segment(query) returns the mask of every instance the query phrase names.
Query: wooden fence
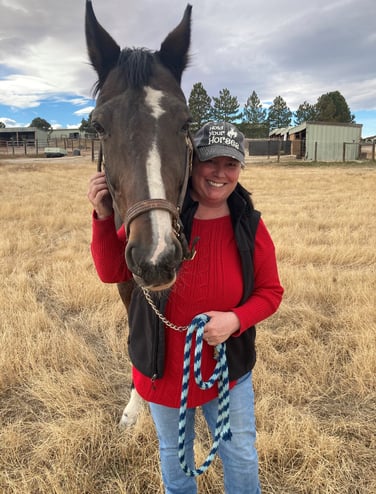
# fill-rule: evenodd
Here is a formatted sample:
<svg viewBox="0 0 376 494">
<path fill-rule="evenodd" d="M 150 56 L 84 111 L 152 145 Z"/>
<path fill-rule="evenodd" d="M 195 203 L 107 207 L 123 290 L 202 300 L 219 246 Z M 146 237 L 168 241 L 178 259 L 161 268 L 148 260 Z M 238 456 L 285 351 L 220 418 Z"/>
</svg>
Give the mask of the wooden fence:
<svg viewBox="0 0 376 494">
<path fill-rule="evenodd" d="M 5 140 L 0 140 L 0 155 L 13 156 L 19 156 L 21 155 L 33 157 L 44 157 L 44 149 L 47 147 L 53 147 L 65 149 L 69 155 L 74 155 L 76 150 L 80 150 L 80 154 L 91 154 L 93 161 L 99 152 L 99 139 L 81 138 L 53 138 L 42 141 L 40 140 L 25 140 L 19 141 L 13 140 L 9 141 Z"/>
<path fill-rule="evenodd" d="M 305 139 L 300 140 L 296 139 L 291 141 L 287 140 L 273 139 L 247 139 L 248 149 L 248 156 L 253 157 L 277 157 L 278 162 L 282 156 L 286 157 L 290 156 L 295 159 L 299 159 L 311 161 L 339 161 L 370 160 L 375 161 L 375 154 L 376 142 L 368 142 L 357 143 L 321 141 L 311 142 L 308 143 Z"/>
</svg>

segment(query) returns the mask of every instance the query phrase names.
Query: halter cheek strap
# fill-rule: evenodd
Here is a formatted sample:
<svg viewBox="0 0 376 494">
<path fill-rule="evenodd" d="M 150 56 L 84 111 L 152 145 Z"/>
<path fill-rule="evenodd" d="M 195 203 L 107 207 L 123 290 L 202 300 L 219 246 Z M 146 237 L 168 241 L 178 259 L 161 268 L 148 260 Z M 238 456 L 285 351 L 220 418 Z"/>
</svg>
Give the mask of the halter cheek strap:
<svg viewBox="0 0 376 494">
<path fill-rule="evenodd" d="M 185 174 L 178 201 L 177 207 L 180 213 L 182 209 L 187 188 L 189 178 L 192 172 L 193 154 L 193 146 L 192 139 L 188 131 L 185 137 L 186 147 L 186 159 Z"/>
<path fill-rule="evenodd" d="M 103 159 L 103 150 L 102 143 L 100 140 L 100 145 L 98 154 L 97 165 L 97 171 L 100 172 L 102 171 L 102 164 L 104 160 Z"/>
</svg>

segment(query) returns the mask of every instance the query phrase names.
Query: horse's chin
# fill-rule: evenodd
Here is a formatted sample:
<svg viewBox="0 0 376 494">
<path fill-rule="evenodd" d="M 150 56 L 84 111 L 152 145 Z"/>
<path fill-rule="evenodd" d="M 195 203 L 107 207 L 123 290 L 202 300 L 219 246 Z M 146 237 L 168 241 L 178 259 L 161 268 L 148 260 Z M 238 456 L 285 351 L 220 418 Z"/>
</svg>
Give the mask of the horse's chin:
<svg viewBox="0 0 376 494">
<path fill-rule="evenodd" d="M 136 283 L 141 287 L 150 291 L 157 292 L 167 290 L 173 286 L 176 280 L 176 274 L 170 282 L 160 283 L 152 283 L 154 284 L 147 283 L 139 276 L 133 273 L 133 277 Z"/>
</svg>

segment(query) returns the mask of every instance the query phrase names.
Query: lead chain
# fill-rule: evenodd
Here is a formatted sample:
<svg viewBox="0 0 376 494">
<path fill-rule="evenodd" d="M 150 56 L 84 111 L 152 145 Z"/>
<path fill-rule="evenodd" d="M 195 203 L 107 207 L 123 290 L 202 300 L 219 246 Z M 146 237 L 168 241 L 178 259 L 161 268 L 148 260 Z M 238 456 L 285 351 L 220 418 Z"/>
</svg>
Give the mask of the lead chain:
<svg viewBox="0 0 376 494">
<path fill-rule="evenodd" d="M 149 292 L 146 288 L 142 287 L 141 288 L 147 301 L 155 313 L 164 324 L 174 330 L 180 332 L 186 331 L 188 328 L 188 326 L 180 326 L 176 325 L 170 321 L 159 311 L 151 297 Z"/>
</svg>

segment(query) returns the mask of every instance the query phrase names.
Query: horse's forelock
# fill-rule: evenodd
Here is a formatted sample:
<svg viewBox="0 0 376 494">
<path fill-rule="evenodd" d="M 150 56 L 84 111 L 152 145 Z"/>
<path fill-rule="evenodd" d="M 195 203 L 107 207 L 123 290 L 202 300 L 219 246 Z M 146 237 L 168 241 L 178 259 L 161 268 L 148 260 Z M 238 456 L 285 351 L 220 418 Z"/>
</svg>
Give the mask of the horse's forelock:
<svg viewBox="0 0 376 494">
<path fill-rule="evenodd" d="M 121 74 L 121 76 L 126 82 L 127 86 L 134 88 L 138 88 L 148 84 L 151 76 L 154 59 L 154 55 L 151 51 L 144 48 L 138 48 L 132 49 L 126 48 L 121 51 L 117 66 Z"/>
<path fill-rule="evenodd" d="M 117 63 L 114 68 L 118 69 L 119 77 L 123 80 L 125 87 L 139 88 L 148 84 L 151 76 L 155 55 L 153 52 L 144 48 L 125 48 L 120 53 Z M 102 89 L 105 81 L 101 82 L 99 79 L 94 89 L 94 96 Z"/>
</svg>

